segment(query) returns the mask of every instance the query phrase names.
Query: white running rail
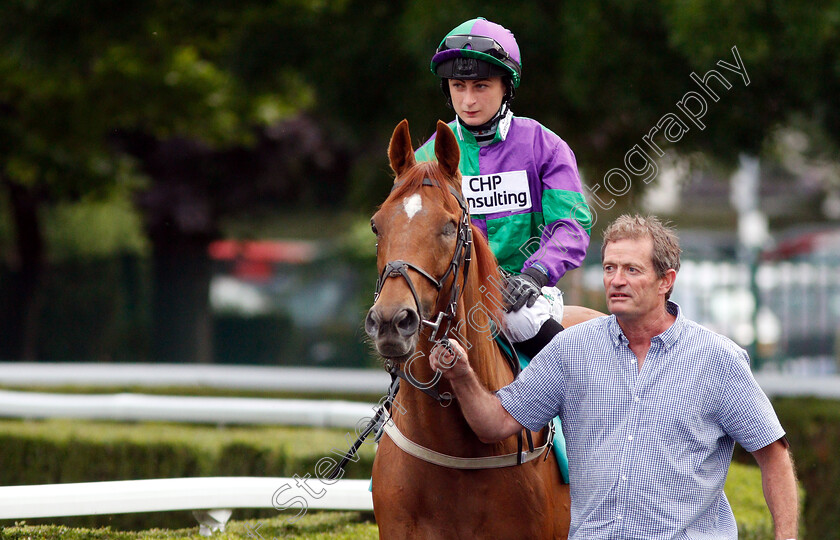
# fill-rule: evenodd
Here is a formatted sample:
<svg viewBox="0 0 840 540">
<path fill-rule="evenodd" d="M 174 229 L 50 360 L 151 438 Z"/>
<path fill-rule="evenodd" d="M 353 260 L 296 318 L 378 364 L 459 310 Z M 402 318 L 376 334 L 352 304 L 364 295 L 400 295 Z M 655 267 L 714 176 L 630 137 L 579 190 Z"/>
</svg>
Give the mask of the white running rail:
<svg viewBox="0 0 840 540">
<path fill-rule="evenodd" d="M 183 387 L 291 391 L 303 393 L 328 392 L 359 393 L 380 395 L 386 393 L 390 382 L 390 376 L 382 369 L 319 368 L 202 364 L 103 363 L 0 362 L 0 385 L 7 387 L 37 387 L 74 386 L 101 387 L 163 387 L 170 386 Z"/>
<path fill-rule="evenodd" d="M 32 419 L 57 418 L 127 421 L 155 421 L 205 423 L 221 425 L 240 424 L 263 424 L 336 428 L 355 428 L 360 421 L 372 417 L 375 412 L 375 404 L 345 401 L 272 399 L 264 398 L 164 396 L 135 394 L 62 394 L 10 391 L 0 390 L 0 417 Z"/>
<path fill-rule="evenodd" d="M 299 393 L 355 393 L 383 396 L 387 391 L 391 379 L 384 370 L 370 369 L 326 368 L 199 364 L 72 363 L 38 362 L 0 362 L 0 386 L 21 388 L 30 387 L 42 388 L 68 386 L 99 387 L 161 387 L 239 389 L 274 391 L 287 391 Z M 808 375 L 789 373 L 758 372 L 754 375 L 767 396 L 809 396 L 840 399 L 840 375 Z"/>
<path fill-rule="evenodd" d="M 258 477 L 201 477 L 197 478 L 161 479 L 0 487 L 0 519 L 12 519 L 191 510 L 201 524 L 201 533 L 208 536 L 215 530 L 223 530 L 233 508 L 275 508 L 292 518 L 310 509 L 372 511 L 373 505 L 368 480 L 342 480 L 326 483 L 316 478 L 302 478 Z"/>
</svg>

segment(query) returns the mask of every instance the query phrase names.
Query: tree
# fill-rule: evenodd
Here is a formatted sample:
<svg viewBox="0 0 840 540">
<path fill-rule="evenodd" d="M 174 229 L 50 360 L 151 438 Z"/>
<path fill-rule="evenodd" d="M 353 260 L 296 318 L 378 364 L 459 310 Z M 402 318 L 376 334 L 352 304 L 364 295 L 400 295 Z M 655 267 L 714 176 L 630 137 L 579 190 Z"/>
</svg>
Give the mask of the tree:
<svg viewBox="0 0 840 540">
<path fill-rule="evenodd" d="M 216 201 L 229 199 L 223 190 L 212 191 L 220 176 L 213 167 L 229 149 L 243 149 L 256 142 L 255 127 L 275 122 L 298 110 L 307 100 L 306 88 L 295 84 L 293 73 L 272 74 L 273 85 L 249 86 L 231 72 L 229 63 L 237 61 L 229 47 L 246 21 L 260 17 L 262 3 L 220 2 L 168 3 L 51 2 L 7 1 L 0 27 L 0 109 L 5 113 L 0 128 L 4 166 L 0 174 L 14 217 L 19 280 L 17 305 L 24 306 L 17 324 L 23 336 L 19 350 L 21 359 L 38 356 L 34 323 L 38 277 L 46 260 L 38 213 L 43 204 L 107 190 L 118 177 L 114 170 L 130 162 L 151 181 L 147 199 L 166 191 L 166 181 L 196 187 L 206 193 L 171 202 L 182 211 L 162 226 L 154 218 L 148 221 L 158 276 L 167 267 L 167 257 L 175 253 L 204 253 L 208 240 L 218 233 Z M 206 342 L 206 310 L 198 303 L 198 314 L 186 313 L 166 321 L 174 331 L 197 337 L 187 349 L 159 350 L 164 358 L 209 359 L 201 344 Z M 190 292 L 157 295 L 160 310 L 184 297 L 206 298 L 208 275 L 205 268 L 183 283 Z M 176 162 L 160 163 L 160 155 L 179 148 L 186 151 Z M 288 4 L 290 10 L 308 10 L 307 3 Z M 145 153 L 143 144 L 151 145 L 154 149 Z"/>
<path fill-rule="evenodd" d="M 516 113 L 537 118 L 572 145 L 589 188 L 604 196 L 609 172 L 621 168 L 630 180 L 620 199 L 627 206 L 647 185 L 654 167 L 644 157 L 700 152 L 731 165 L 739 152 L 758 153 L 769 137 L 794 116 L 807 119 L 803 125 L 817 125 L 840 146 L 840 110 L 835 99 L 840 85 L 840 8 L 836 2 L 682 1 L 531 1 L 515 3 L 365 0 L 334 0 L 139 2 L 8 0 L 0 26 L 0 180 L 15 222 L 20 305 L 29 305 L 45 255 L 38 214 L 44 204 L 107 192 L 117 177 L 144 176 L 148 187 L 139 195 L 158 268 L 165 268 L 164 254 L 199 253 L 218 232 L 221 218 L 244 214 L 260 200 L 268 207 L 293 197 L 296 203 L 341 205 L 346 191 L 357 209 L 371 210 L 391 183 L 384 156 L 389 134 L 400 119 L 408 118 L 420 140 L 431 134 L 436 119 L 451 117 L 427 64 L 441 37 L 456 24 L 481 14 L 514 30 L 523 52 L 523 82 L 513 106 Z M 704 78 L 712 69 L 724 74 L 731 89 L 710 81 L 720 100 L 715 101 L 692 77 Z M 662 123 L 671 114 L 686 125 L 679 137 L 665 138 Z M 184 297 L 200 298 L 207 269 L 183 283 L 196 288 Z M 25 330 L 21 355 L 34 356 L 35 336 Z M 737 66 L 736 48 L 746 77 L 720 66 L 720 60 Z M 688 91 L 703 97 L 707 108 L 699 117 L 697 100 L 686 102 Z M 201 338 L 201 331 L 176 330 L 179 317 L 165 328 Z M 17 324 L 20 330 L 32 325 L 26 308 Z M 169 292 L 157 300 L 161 308 L 179 296 Z M 290 177 L 318 176 L 319 182 L 290 182 Z M 163 354 L 194 358 L 208 355 L 181 351 Z M 680 104 L 696 113 L 693 121 Z"/>
</svg>

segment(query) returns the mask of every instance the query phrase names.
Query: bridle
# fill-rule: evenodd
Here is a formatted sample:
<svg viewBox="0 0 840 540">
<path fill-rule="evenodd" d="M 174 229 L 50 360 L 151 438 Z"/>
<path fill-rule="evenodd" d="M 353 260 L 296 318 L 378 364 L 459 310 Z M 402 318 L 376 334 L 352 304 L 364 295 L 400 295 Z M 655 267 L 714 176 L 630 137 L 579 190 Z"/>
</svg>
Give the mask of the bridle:
<svg viewBox="0 0 840 540">
<path fill-rule="evenodd" d="M 391 418 L 390 410 L 399 389 L 400 378 L 405 380 L 437 401 L 444 406 L 450 405 L 454 397 L 448 392 L 440 393 L 437 388 L 440 378 L 439 372 L 433 381 L 434 388 L 419 382 L 399 368 L 394 362 L 386 359 L 386 368 L 392 377 L 388 395 L 360 436 L 329 474 L 328 479 L 339 478 L 348 462 L 352 459 L 365 439 L 372 433 L 376 433 L 376 441 L 386 432 L 396 446 L 411 455 L 427 462 L 454 469 L 483 469 L 516 466 L 532 461 L 543 455 L 545 460 L 553 443 L 554 431 L 553 423 L 549 423 L 545 445 L 535 448 L 530 431 L 525 430 L 528 449 L 524 450 L 522 432 L 518 434 L 517 452 L 498 456 L 467 458 L 445 455 L 419 445 L 402 434 Z M 385 282 L 390 278 L 402 277 L 406 282 L 415 300 L 418 314 L 423 314 L 420 300 L 408 270 L 412 270 L 431 282 L 440 294 L 449 276 L 453 276 L 449 301 L 445 310 L 438 312 L 436 320 L 422 320 L 422 324 L 431 328 L 432 332 L 429 339 L 437 344 L 449 347 L 447 335 L 456 316 L 457 304 L 466 285 L 472 250 L 472 233 L 470 227 L 468 207 L 461 193 L 449 185 L 449 190 L 458 202 L 462 212 L 455 249 L 448 267 L 441 277 L 437 278 L 419 266 L 405 260 L 396 260 L 386 263 L 377 281 L 374 296 L 375 303 Z M 513 356 L 508 359 L 514 374 L 518 373 L 519 363 L 512 346 L 508 345 Z M 426 178 L 422 182 L 423 186 L 441 186 L 436 181 Z M 461 274 L 462 287 L 457 286 Z"/>
<path fill-rule="evenodd" d="M 408 270 L 412 270 L 432 283 L 439 294 L 449 277 L 453 277 L 449 300 L 445 309 L 438 312 L 435 320 L 422 319 L 422 324 L 432 329 L 429 341 L 449 347 L 447 335 L 456 316 L 457 304 L 466 285 L 472 250 L 472 232 L 470 226 L 468 205 L 460 192 L 448 185 L 450 193 L 456 198 L 462 212 L 458 227 L 456 243 L 452 258 L 445 272 L 440 278 L 436 278 L 424 269 L 409 261 L 399 260 L 390 261 L 386 263 L 377 281 L 374 294 L 374 303 L 376 302 L 386 281 L 390 278 L 402 277 L 406 282 L 414 298 L 418 314 L 422 316 L 423 311 L 417 290 Z M 386 369 L 394 376 L 405 379 L 415 386 L 443 404 L 448 405 L 453 397 L 448 393 L 441 394 L 435 389 L 429 388 L 401 370 L 394 362 L 386 361 Z M 440 187 L 440 183 L 425 177 L 421 185 Z M 396 182 L 391 191 L 402 184 Z M 462 286 L 458 286 L 460 273 Z"/>
<path fill-rule="evenodd" d="M 374 294 L 374 302 L 376 302 L 387 279 L 394 277 L 403 277 L 408 285 L 416 304 L 418 314 L 422 314 L 422 306 L 414 284 L 407 270 L 413 270 L 431 282 L 439 293 L 442 289 L 447 279 L 450 275 L 454 277 L 446 310 L 438 312 L 436 321 L 422 320 L 423 325 L 432 328 L 431 341 L 438 342 L 446 336 L 456 315 L 457 305 L 464 288 L 458 286 L 458 278 L 459 272 L 463 274 L 462 282 L 466 284 L 471 257 L 472 245 L 472 232 L 470 227 L 468 207 L 462 195 L 454 188 L 449 185 L 449 191 L 456 199 L 462 211 L 457 234 L 457 239 L 452 258 L 445 272 L 440 278 L 436 278 L 416 264 L 402 260 L 396 260 L 386 263 L 377 281 Z M 422 182 L 422 186 L 440 186 L 437 182 L 426 177 Z M 395 188 L 401 184 L 395 184 Z"/>
</svg>

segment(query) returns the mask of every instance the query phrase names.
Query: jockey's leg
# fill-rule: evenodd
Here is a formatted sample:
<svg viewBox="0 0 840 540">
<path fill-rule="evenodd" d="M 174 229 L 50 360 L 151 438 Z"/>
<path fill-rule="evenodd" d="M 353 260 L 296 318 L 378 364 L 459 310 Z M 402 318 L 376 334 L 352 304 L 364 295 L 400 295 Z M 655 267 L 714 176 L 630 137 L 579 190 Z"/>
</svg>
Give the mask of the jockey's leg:
<svg viewBox="0 0 840 540">
<path fill-rule="evenodd" d="M 556 287 L 543 287 L 543 294 L 537 298 L 533 306 L 524 306 L 516 312 L 505 313 L 504 320 L 504 332 L 517 350 L 527 356 L 529 360 L 547 345 L 563 328 L 562 324 L 564 308 L 562 294 Z"/>
</svg>

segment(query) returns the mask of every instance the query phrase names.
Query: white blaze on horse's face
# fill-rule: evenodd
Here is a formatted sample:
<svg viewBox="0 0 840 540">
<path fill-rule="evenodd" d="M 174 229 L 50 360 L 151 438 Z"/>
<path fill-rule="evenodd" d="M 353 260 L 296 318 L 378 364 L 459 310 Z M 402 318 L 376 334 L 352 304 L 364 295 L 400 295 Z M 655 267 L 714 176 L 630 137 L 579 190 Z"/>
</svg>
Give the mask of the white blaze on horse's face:
<svg viewBox="0 0 840 540">
<path fill-rule="evenodd" d="M 422 208 L 422 199 L 420 195 L 415 193 L 409 197 L 403 198 L 403 206 L 406 213 L 410 221 Z"/>
</svg>

